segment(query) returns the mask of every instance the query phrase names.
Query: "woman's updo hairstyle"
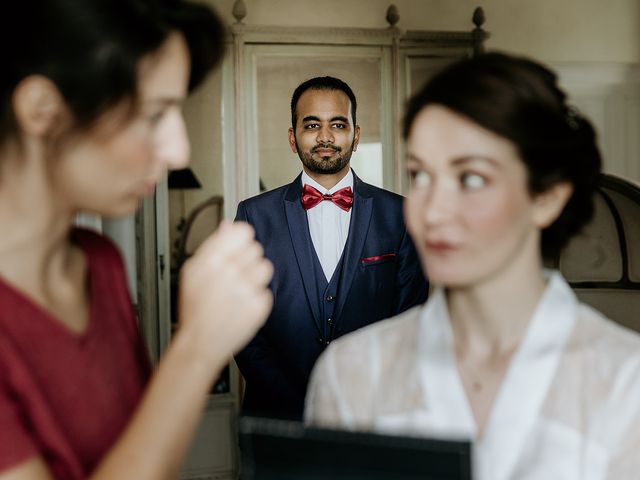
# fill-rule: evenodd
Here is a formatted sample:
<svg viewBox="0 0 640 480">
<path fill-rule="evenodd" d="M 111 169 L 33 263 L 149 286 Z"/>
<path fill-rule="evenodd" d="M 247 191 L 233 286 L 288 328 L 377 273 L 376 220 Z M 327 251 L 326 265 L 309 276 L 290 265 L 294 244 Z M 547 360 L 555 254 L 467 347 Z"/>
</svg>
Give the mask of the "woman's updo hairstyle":
<svg viewBox="0 0 640 480">
<path fill-rule="evenodd" d="M 511 141 L 515 146 L 528 171 L 528 188 L 532 195 L 542 193 L 558 182 L 567 181 L 573 185 L 573 194 L 557 220 L 542 232 L 542 254 L 546 257 L 555 256 L 571 237 L 579 231 L 593 216 L 593 197 L 601 166 L 601 159 L 592 125 L 589 121 L 566 103 L 566 95 L 558 86 L 556 75 L 546 67 L 529 59 L 498 53 L 488 53 L 456 62 L 438 73 L 409 101 L 403 127 L 404 138 L 408 139 L 414 119 L 422 109 L 431 104 L 438 104 L 469 118 L 479 125 Z"/>
<path fill-rule="evenodd" d="M 20 0 L 7 2 L 3 7 L 3 26 L 0 30 L 0 57 L 3 63 L 3 72 L 0 76 L 0 144 L 17 133 L 11 102 L 13 91 L 23 78 L 33 74 L 43 75 L 55 83 L 73 114 L 74 128 L 79 129 L 87 128 L 103 113 L 125 99 L 136 101 L 138 65 L 141 58 L 156 51 L 172 31 L 180 31 L 186 39 L 190 53 L 191 71 L 189 88 L 193 89 L 222 58 L 224 50 L 224 26 L 217 16 L 207 7 L 178 0 Z"/>
</svg>

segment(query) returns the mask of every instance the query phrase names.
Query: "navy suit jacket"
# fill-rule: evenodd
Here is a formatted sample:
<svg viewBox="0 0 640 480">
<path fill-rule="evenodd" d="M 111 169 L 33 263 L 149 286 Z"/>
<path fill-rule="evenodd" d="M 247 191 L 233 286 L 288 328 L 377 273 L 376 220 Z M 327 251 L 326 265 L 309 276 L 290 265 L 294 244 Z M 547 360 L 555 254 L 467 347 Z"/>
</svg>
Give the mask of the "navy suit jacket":
<svg viewBox="0 0 640 480">
<path fill-rule="evenodd" d="M 241 202 L 238 207 L 236 221 L 246 221 L 255 228 L 257 240 L 264 246 L 265 256 L 274 263 L 274 276 L 270 285 L 274 298 L 273 310 L 264 326 L 253 340 L 235 358 L 246 381 L 243 412 L 256 415 L 277 416 L 301 419 L 308 380 L 315 362 L 331 340 L 379 320 L 393 316 L 426 300 L 427 286 L 415 249 L 404 224 L 402 206 L 404 197 L 362 182 L 354 173 L 354 198 L 347 241 L 342 256 L 342 264 L 333 315 L 333 327 L 328 339 L 320 310 L 314 272 L 315 252 L 308 226 L 307 215 L 301 204 L 302 183 L 299 175 L 292 183 Z"/>
</svg>

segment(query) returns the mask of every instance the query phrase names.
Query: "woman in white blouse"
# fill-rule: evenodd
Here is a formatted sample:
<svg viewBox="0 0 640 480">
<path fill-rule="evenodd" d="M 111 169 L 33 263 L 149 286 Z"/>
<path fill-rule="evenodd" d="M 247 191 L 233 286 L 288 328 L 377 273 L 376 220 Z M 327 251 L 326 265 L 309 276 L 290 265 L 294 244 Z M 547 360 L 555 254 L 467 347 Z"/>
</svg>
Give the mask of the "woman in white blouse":
<svg viewBox="0 0 640 480">
<path fill-rule="evenodd" d="M 543 269 L 543 255 L 557 251 L 592 217 L 592 198 L 601 164 L 593 129 L 588 121 L 568 106 L 552 72 L 531 60 L 494 53 L 460 61 L 438 74 L 410 101 L 404 127 L 412 185 L 405 209 L 407 224 L 434 291 L 425 305 L 361 330 L 332 344 L 316 365 L 308 394 L 305 417 L 308 423 L 328 427 L 471 438 L 474 443 L 474 475 L 481 480 L 532 479 L 640 479 L 640 337 L 578 301 L 560 273 Z"/>
</svg>

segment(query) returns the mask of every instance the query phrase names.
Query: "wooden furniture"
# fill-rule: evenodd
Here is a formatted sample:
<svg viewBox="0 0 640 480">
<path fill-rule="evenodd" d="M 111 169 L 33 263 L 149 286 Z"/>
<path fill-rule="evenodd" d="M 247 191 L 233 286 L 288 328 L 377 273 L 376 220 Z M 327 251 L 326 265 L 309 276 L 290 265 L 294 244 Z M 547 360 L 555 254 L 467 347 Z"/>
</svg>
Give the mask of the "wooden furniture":
<svg viewBox="0 0 640 480">
<path fill-rule="evenodd" d="M 582 301 L 599 310 L 616 322 L 640 332 L 640 250 L 640 185 L 609 174 L 601 174 L 597 193 L 595 199 L 595 213 L 593 218 L 580 235 L 574 238 L 563 250 L 553 264 L 558 267 Z"/>
</svg>

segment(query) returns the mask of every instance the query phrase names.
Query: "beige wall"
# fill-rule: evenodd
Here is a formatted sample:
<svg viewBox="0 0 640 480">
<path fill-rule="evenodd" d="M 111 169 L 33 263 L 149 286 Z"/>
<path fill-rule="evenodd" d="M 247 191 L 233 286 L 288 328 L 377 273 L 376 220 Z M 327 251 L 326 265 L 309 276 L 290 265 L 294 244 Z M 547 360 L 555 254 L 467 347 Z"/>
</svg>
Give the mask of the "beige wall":
<svg viewBox="0 0 640 480">
<path fill-rule="evenodd" d="M 487 19 L 485 27 L 492 35 L 487 47 L 530 55 L 542 60 L 552 62 L 580 61 L 595 62 L 640 62 L 640 1 L 633 0 L 441 0 L 245 0 L 248 13 L 243 23 L 255 25 L 303 25 L 352 27 L 384 27 L 386 9 L 390 3 L 395 3 L 399 10 L 400 20 L 397 26 L 403 29 L 459 30 L 472 28 L 471 17 L 474 8 L 480 4 L 484 9 Z M 204 0 L 207 4 L 213 5 L 226 20 L 233 23 L 232 10 L 233 0 Z"/>
</svg>

